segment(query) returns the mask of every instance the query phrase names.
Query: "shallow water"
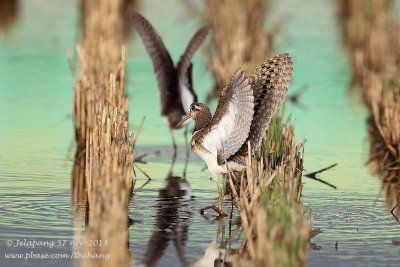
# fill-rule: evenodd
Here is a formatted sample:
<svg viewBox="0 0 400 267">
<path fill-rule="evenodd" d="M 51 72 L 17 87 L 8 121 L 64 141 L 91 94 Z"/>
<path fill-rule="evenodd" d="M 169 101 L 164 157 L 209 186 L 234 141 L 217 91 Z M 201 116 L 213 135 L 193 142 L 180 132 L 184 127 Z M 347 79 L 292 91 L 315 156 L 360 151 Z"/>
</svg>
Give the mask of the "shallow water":
<svg viewBox="0 0 400 267">
<path fill-rule="evenodd" d="M 50 265 L 57 262 L 59 266 L 72 266 L 71 260 L 48 261 L 44 260 L 6 260 L 3 253 L 20 252 L 70 253 L 71 248 L 67 246 L 25 248 L 7 247 L 6 240 L 70 240 L 82 226 L 74 223 L 69 191 L 73 152 L 69 150 L 73 139 L 71 116 L 73 78 L 68 66 L 66 53 L 73 53 L 76 36 L 75 30 L 77 15 L 74 2 L 63 0 L 53 3 L 43 0 L 22 1 L 20 15 L 10 36 L 0 38 L 0 199 L 0 266 Z M 392 239 L 399 239 L 399 226 L 390 215 L 382 197 L 374 204 L 380 188 L 380 178 L 371 176 L 364 164 L 368 157 L 365 123 L 366 111 L 353 99 L 348 97 L 347 88 L 350 76 L 349 62 L 340 42 L 340 32 L 336 21 L 332 1 L 313 1 L 281 0 L 276 14 L 283 14 L 284 23 L 276 48 L 277 53 L 286 51 L 292 54 L 295 69 L 291 93 L 306 85 L 308 89 L 299 99 L 304 108 L 288 103 L 287 112 L 294 121 L 297 140 L 306 138 L 305 163 L 306 171 L 314 171 L 334 163 L 339 165 L 319 176 L 337 186 L 337 191 L 304 177 L 303 202 L 311 207 L 314 215 L 314 226 L 324 231 L 311 241 L 320 246 L 319 250 L 310 250 L 308 258 L 310 266 L 396 266 L 400 248 L 392 245 Z M 147 164 L 140 165 L 152 178 L 151 182 L 138 192 L 129 207 L 129 214 L 135 223 L 129 228 L 130 246 L 135 264 L 156 261 L 158 266 L 174 266 L 200 259 L 217 234 L 218 226 L 211 213 L 201 216 L 197 210 L 214 202 L 216 191 L 207 171 L 202 171 L 204 164 L 191 153 L 186 179 L 182 178 L 185 151 L 182 130 L 175 133 L 181 149 L 173 171 L 174 179 L 167 179 L 171 158 L 170 136 L 159 114 L 157 90 L 149 59 L 140 41 L 135 36 L 128 48 L 128 93 L 130 97 L 130 124 L 133 131 L 143 116 L 147 117 L 139 139 L 137 154 L 148 153 Z M 174 59 L 178 59 L 187 42 L 198 26 L 179 6 L 179 2 L 152 1 L 152 5 L 142 2 L 142 12 L 161 34 Z M 201 100 L 212 83 L 199 53 L 194 58 L 194 83 Z M 225 219 L 225 238 L 229 237 L 229 221 L 234 231 L 237 216 L 234 212 L 232 219 Z M 137 188 L 148 180 L 138 172 Z M 163 10 L 163 16 L 159 16 L 159 10 Z"/>
</svg>

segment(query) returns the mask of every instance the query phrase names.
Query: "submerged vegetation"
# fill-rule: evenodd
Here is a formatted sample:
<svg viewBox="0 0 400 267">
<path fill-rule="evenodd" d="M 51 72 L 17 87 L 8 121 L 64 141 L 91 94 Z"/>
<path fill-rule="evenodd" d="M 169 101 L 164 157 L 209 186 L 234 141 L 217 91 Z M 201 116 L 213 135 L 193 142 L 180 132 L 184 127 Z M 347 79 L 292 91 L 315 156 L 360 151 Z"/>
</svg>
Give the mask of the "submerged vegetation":
<svg viewBox="0 0 400 267">
<path fill-rule="evenodd" d="M 302 266 L 306 264 L 306 256 L 309 228 L 304 221 L 303 210 L 300 204 L 300 200 L 302 188 L 301 181 L 303 166 L 303 145 L 295 145 L 293 128 L 290 123 L 284 124 L 281 116 L 275 115 L 264 138 L 260 151 L 254 156 L 249 157 L 246 171 L 242 177 L 230 176 L 229 182 L 233 192 L 234 199 L 239 209 L 245 235 L 245 239 L 241 247 L 238 260 L 234 263 L 239 266 L 249 265 L 254 266 Z M 241 68 L 248 73 L 253 72 L 256 66 L 271 56 L 273 52 L 272 47 L 278 24 L 270 30 L 265 29 L 263 23 L 273 1 L 250 0 L 252 1 L 205 1 L 204 9 L 200 16 L 206 25 L 210 25 L 212 30 L 211 41 L 208 48 L 204 54 L 208 67 L 214 78 L 216 85 L 212 93 L 215 97 L 219 93 L 219 89 L 223 88 L 236 69 Z"/>
<path fill-rule="evenodd" d="M 386 0 L 337 0 L 342 25 L 344 41 L 350 51 L 354 69 L 353 78 L 353 85 L 357 85 L 361 88 L 362 98 L 369 112 L 367 121 L 370 143 L 370 157 L 369 162 L 373 172 L 380 175 L 383 180 L 383 189 L 386 193 L 389 207 L 399 211 L 400 193 L 400 92 L 400 46 L 398 41 L 400 34 L 400 16 L 392 16 L 392 1 Z"/>
<path fill-rule="evenodd" d="M 240 192 L 233 190 L 234 199 L 238 206 L 245 234 L 245 240 L 242 245 L 237 263 L 241 266 L 251 263 L 251 266 L 306 266 L 306 253 L 308 244 L 309 227 L 304 220 L 303 211 L 300 202 L 302 187 L 301 182 L 303 162 L 303 144 L 295 145 L 293 129 L 291 125 L 280 125 L 279 134 L 271 138 L 266 137 L 263 141 L 263 149 L 253 156 L 248 158 L 246 173 L 240 178 Z M 237 177 L 230 176 L 231 188 L 235 188 L 234 181 Z M 274 153 L 273 148 L 278 150 Z"/>
<path fill-rule="evenodd" d="M 82 13 L 85 17 L 83 24 L 83 42 L 77 47 L 79 70 L 77 80 L 74 90 L 74 112 L 75 134 L 78 147 L 76 154 L 76 166 L 73 173 L 84 177 L 73 177 L 73 185 L 79 188 L 73 188 L 73 197 L 76 202 L 86 198 L 81 195 L 87 193 L 88 224 L 83 237 L 87 240 L 106 240 L 107 245 L 101 246 L 85 246 L 82 251 L 113 256 L 108 260 L 87 258 L 84 262 L 84 266 L 129 266 L 128 239 L 127 225 L 128 221 L 128 204 L 132 188 L 133 164 L 132 146 L 129 141 L 128 122 L 128 107 L 127 98 L 124 94 L 125 68 L 125 53 L 123 47 L 124 32 L 122 26 L 125 19 L 119 14 L 123 4 L 121 0 L 116 1 L 103 0 L 99 1 L 84 1 Z"/>
</svg>

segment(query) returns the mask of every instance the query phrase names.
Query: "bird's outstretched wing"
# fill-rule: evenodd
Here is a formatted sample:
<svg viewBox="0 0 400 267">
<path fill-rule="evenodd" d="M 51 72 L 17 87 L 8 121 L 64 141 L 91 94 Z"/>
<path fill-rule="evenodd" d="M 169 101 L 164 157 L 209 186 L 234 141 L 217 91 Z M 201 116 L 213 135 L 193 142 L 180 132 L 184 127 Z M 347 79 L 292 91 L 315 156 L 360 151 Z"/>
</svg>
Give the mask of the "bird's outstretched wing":
<svg viewBox="0 0 400 267">
<path fill-rule="evenodd" d="M 249 82 L 245 75 L 244 71 L 238 70 L 233 76 L 229 84 L 221 92 L 216 111 L 211 122 L 207 127 L 203 141 L 203 146 L 215 156 L 216 156 L 219 164 L 223 164 L 225 160 L 238 151 L 239 148 L 243 145 L 247 138 L 249 133 L 254 111 L 254 102 L 253 91 Z"/>
<path fill-rule="evenodd" d="M 155 73 L 160 94 L 161 114 L 164 115 L 170 102 L 179 97 L 179 93 L 176 87 L 176 71 L 172 60 L 160 37 L 152 26 L 143 16 L 136 12 L 133 12 L 131 16 L 134 26 L 139 33 L 147 52 L 150 56 L 152 61 L 154 73 Z"/>
<path fill-rule="evenodd" d="M 181 100 L 184 110 L 188 115 L 189 111 L 189 108 L 192 103 L 197 102 L 197 97 L 193 89 L 192 82 L 192 66 L 191 61 L 194 54 L 201 45 L 207 36 L 209 29 L 208 27 L 202 27 L 195 33 L 187 46 L 185 51 L 181 57 L 177 65 L 178 77 L 179 91 Z"/>
<path fill-rule="evenodd" d="M 258 67 L 255 74 L 252 75 L 250 79 L 254 93 L 254 99 L 255 103 L 254 110 L 254 115 L 252 120 L 248 138 L 241 148 L 232 158 L 243 156 L 247 154 L 247 141 L 250 141 L 252 151 L 257 150 L 265 134 L 271 119 L 275 112 L 282 102 L 288 90 L 291 81 L 292 71 L 293 71 L 291 58 L 288 53 L 284 53 L 275 56 L 271 58 Z"/>
</svg>

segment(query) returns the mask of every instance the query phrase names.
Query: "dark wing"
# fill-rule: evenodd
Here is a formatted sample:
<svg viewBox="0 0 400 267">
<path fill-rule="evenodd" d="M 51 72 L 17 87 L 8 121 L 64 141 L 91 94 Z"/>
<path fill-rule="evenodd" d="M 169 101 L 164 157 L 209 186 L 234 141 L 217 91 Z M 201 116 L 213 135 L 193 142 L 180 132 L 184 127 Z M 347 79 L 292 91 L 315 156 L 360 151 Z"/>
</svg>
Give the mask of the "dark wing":
<svg viewBox="0 0 400 267">
<path fill-rule="evenodd" d="M 155 73 L 160 94 L 161 112 L 164 115 L 171 101 L 173 101 L 179 94 L 176 88 L 176 71 L 172 60 L 160 37 L 149 22 L 137 12 L 133 12 L 132 17 L 133 24 L 139 33 L 147 52 L 150 56 L 152 61 L 154 73 Z"/>
<path fill-rule="evenodd" d="M 189 111 L 190 104 L 197 102 L 197 97 L 193 89 L 192 84 L 192 80 L 191 76 L 192 66 L 191 61 L 194 54 L 201 45 L 207 36 L 209 29 L 208 27 L 202 27 L 196 32 L 190 41 L 184 53 L 181 57 L 177 65 L 178 75 L 178 80 L 180 97 L 183 105 L 184 110 L 188 115 Z"/>
<path fill-rule="evenodd" d="M 273 57 L 258 67 L 255 74 L 251 78 L 251 82 L 254 93 L 255 102 L 253 119 L 252 121 L 248 138 L 242 147 L 234 157 L 247 155 L 247 141 L 250 141 L 252 151 L 257 150 L 265 134 L 271 119 L 275 112 L 282 102 L 288 90 L 291 81 L 292 71 L 293 71 L 291 58 L 287 52 Z"/>
<path fill-rule="evenodd" d="M 238 70 L 233 76 L 228 86 L 222 90 L 215 114 L 212 119 L 205 132 L 202 144 L 206 149 L 210 151 L 213 155 L 217 157 L 218 164 L 221 164 L 232 155 L 236 153 L 246 140 L 249 133 L 254 111 L 254 102 L 253 91 L 248 79 L 246 79 L 244 71 Z"/>
</svg>

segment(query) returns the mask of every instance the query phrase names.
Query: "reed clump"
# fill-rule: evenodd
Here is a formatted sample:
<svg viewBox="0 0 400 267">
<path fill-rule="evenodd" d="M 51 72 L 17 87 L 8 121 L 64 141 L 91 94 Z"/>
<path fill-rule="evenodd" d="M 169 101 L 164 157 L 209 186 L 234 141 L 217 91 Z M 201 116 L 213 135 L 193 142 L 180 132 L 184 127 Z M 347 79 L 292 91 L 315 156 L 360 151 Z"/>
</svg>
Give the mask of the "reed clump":
<svg viewBox="0 0 400 267">
<path fill-rule="evenodd" d="M 353 84 L 358 84 L 361 89 L 363 101 L 369 112 L 367 122 L 370 140 L 370 165 L 374 173 L 379 174 L 382 178 L 384 183 L 397 183 L 400 178 L 400 69 L 400 45 L 398 41 L 400 34 L 400 17 L 391 15 L 391 0 L 371 0 L 367 1 L 357 0 L 337 0 L 342 25 L 344 40 L 351 54 L 354 69 Z"/>
<path fill-rule="evenodd" d="M 247 265 L 256 266 L 305 266 L 309 234 L 309 226 L 305 221 L 300 201 L 302 189 L 303 149 L 303 144 L 295 145 L 293 128 L 289 123 L 274 129 L 274 139 L 267 135 L 264 139 L 262 149 L 248 159 L 246 171 L 240 179 L 240 192 L 233 189 L 233 195 L 239 209 L 245 235 L 245 239 L 242 245 L 235 266 L 243 266 Z M 234 179 L 231 175 L 229 181 L 232 189 L 234 187 Z"/>
<path fill-rule="evenodd" d="M 275 116 L 272 120 L 260 150 L 255 155 L 250 155 L 246 172 L 240 177 L 236 177 L 232 174 L 228 180 L 236 202 L 240 211 L 245 237 L 237 260 L 233 261 L 236 266 L 306 266 L 306 256 L 309 228 L 305 222 L 300 201 L 302 188 L 301 181 L 303 166 L 303 144 L 296 146 L 293 128 L 289 123 L 284 124 L 280 116 Z M 204 24 L 211 26 L 211 42 L 205 53 L 205 58 L 209 69 L 213 76 L 218 89 L 225 86 L 236 69 L 240 68 L 251 74 L 257 66 L 272 55 L 272 45 L 279 24 L 268 31 L 263 24 L 267 16 L 267 10 L 271 10 L 271 1 L 254 0 L 244 1 L 235 1 L 223 0 L 219 1 L 205 0 L 202 18 Z M 214 90 L 214 94 L 218 96 L 219 90 Z"/>
<path fill-rule="evenodd" d="M 128 123 L 128 105 L 127 98 L 124 93 L 125 69 L 125 53 L 123 47 L 124 32 L 123 27 L 124 19 L 119 12 L 123 4 L 123 0 L 100 0 L 98 1 L 85 1 L 85 5 L 81 5 L 85 19 L 81 21 L 84 32 L 82 43 L 77 46 L 79 71 L 74 91 L 74 114 L 75 134 L 78 147 L 77 152 L 77 167 L 84 167 L 84 172 L 74 168 L 75 173 L 84 175 L 84 182 L 78 178 L 73 177 L 73 185 L 86 186 L 85 190 L 77 190 L 75 195 L 81 198 L 82 191 L 87 191 L 88 208 L 88 222 L 84 235 L 85 245 L 81 251 L 86 253 L 110 255 L 109 260 L 87 257 L 82 264 L 86 266 L 128 266 L 129 262 L 127 225 L 128 221 L 128 204 L 132 187 L 133 167 L 133 147 L 129 140 Z M 90 240 L 100 240 L 102 245 L 90 246 Z"/>
</svg>

